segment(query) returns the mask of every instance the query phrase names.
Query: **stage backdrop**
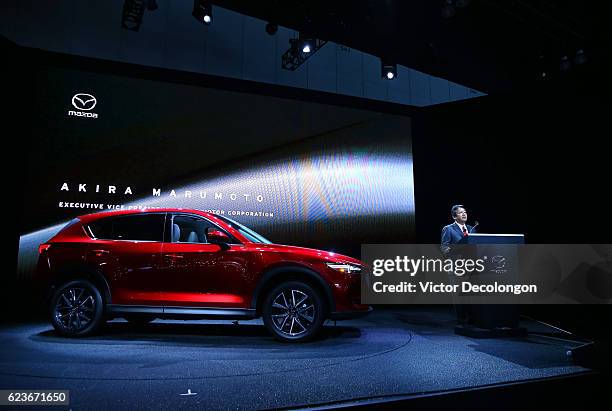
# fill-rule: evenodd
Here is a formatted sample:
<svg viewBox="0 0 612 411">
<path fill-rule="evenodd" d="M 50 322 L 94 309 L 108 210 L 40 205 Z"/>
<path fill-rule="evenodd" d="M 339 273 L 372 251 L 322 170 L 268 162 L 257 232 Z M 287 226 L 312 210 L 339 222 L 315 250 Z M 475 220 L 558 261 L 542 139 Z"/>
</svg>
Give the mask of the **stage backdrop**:
<svg viewBox="0 0 612 411">
<path fill-rule="evenodd" d="M 31 123 L 24 126 L 32 132 L 28 151 L 20 154 L 26 161 L 22 203 L 23 217 L 19 259 L 19 276 L 28 277 L 35 265 L 38 244 L 47 240 L 73 217 L 84 214 L 132 207 L 172 207 L 193 208 L 220 213 L 249 226 L 275 242 L 331 250 L 359 257 L 360 243 L 401 243 L 414 241 L 415 223 L 411 130 L 408 117 L 274 97 L 53 67 L 41 67 L 30 81 L 35 82 Z"/>
</svg>

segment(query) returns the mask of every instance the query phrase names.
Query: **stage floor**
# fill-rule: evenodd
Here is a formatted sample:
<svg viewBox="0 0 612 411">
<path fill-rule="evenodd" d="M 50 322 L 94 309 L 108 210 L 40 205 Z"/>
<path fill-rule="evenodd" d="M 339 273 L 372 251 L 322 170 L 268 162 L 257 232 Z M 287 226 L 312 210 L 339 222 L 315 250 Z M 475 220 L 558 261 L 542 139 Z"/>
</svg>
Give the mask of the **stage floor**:
<svg viewBox="0 0 612 411">
<path fill-rule="evenodd" d="M 454 321 L 450 310 L 443 307 L 431 309 L 416 308 L 375 310 L 368 318 L 326 325 L 323 339 L 310 343 L 294 345 L 278 343 L 270 337 L 259 320 L 242 322 L 238 325 L 219 321 L 156 321 L 145 327 L 134 329 L 121 320 L 111 321 L 100 335 L 83 339 L 66 339 L 56 336 L 49 324 L 39 323 L 3 325 L 0 329 L 0 389 L 70 389 L 71 409 L 148 409 L 169 408 L 239 409 L 295 407 L 317 404 L 331 404 L 370 398 L 389 399 L 412 394 L 436 393 L 512 382 L 583 373 L 588 369 L 573 365 L 565 351 L 580 344 L 547 335 L 551 330 L 531 321 L 523 323 L 531 331 L 527 338 L 482 340 L 458 336 L 453 333 Z"/>
</svg>

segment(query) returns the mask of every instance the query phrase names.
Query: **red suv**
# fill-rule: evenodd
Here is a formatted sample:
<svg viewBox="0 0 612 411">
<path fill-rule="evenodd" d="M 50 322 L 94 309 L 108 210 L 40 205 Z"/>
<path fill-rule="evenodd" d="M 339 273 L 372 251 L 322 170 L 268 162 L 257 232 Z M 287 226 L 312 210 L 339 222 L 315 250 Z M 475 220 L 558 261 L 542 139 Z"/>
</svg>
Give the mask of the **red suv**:
<svg viewBox="0 0 612 411">
<path fill-rule="evenodd" d="M 303 341 L 313 338 L 320 329 L 325 319 L 346 319 L 364 316 L 372 309 L 360 303 L 360 274 L 362 262 L 354 258 L 320 250 L 273 244 L 258 233 L 226 217 L 195 210 L 181 209 L 157 209 L 96 213 L 75 218 L 50 240 L 39 247 L 38 275 L 50 289 L 51 320 L 55 329 L 63 335 L 75 337 L 88 335 L 96 331 L 106 319 L 122 317 L 136 324 L 144 324 L 156 318 L 201 318 L 250 319 L 261 317 L 273 336 L 282 341 Z"/>
</svg>

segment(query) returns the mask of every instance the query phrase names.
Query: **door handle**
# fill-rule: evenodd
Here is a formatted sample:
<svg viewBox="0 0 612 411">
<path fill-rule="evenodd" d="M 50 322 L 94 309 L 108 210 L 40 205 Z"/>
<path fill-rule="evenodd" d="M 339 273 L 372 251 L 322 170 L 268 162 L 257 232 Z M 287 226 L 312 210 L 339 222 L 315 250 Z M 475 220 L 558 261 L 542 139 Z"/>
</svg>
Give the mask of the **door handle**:
<svg viewBox="0 0 612 411">
<path fill-rule="evenodd" d="M 97 257 L 101 257 L 101 256 L 110 254 L 110 251 L 102 249 L 97 249 L 95 250 L 91 250 L 92 253 Z"/>
</svg>

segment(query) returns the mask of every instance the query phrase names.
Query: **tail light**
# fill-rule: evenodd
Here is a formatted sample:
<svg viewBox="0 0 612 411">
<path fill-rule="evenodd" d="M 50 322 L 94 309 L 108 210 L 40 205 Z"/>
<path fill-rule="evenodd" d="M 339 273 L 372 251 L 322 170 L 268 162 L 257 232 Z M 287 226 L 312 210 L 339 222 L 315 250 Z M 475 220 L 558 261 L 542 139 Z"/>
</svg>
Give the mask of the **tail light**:
<svg viewBox="0 0 612 411">
<path fill-rule="evenodd" d="M 39 253 L 40 254 L 41 254 L 46 251 L 51 247 L 51 244 L 40 244 L 38 249 Z"/>
</svg>

